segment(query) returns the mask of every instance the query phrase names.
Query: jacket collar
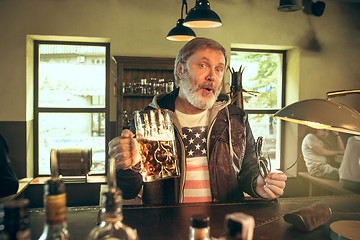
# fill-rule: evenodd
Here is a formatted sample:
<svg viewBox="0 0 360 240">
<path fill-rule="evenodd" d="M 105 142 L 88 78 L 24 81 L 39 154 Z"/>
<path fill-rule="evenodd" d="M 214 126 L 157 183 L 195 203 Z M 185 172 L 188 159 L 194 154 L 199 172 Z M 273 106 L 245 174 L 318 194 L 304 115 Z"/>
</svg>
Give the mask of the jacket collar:
<svg viewBox="0 0 360 240">
<path fill-rule="evenodd" d="M 155 96 L 154 97 L 152 101 L 149 105 L 151 107 L 157 109 L 168 109 L 172 111 L 173 113 L 175 110 L 175 100 L 179 93 L 179 88 L 176 88 L 175 90 L 169 93 L 159 94 Z"/>
</svg>

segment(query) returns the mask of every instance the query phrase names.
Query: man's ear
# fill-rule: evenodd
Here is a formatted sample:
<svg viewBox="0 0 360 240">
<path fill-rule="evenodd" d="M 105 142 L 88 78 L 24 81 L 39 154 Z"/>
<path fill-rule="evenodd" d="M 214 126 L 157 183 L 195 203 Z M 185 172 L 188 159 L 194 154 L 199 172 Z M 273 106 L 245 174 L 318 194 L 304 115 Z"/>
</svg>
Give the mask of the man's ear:
<svg viewBox="0 0 360 240">
<path fill-rule="evenodd" d="M 179 62 L 177 64 L 177 74 L 180 80 L 182 77 L 183 69 L 183 65 Z"/>
</svg>

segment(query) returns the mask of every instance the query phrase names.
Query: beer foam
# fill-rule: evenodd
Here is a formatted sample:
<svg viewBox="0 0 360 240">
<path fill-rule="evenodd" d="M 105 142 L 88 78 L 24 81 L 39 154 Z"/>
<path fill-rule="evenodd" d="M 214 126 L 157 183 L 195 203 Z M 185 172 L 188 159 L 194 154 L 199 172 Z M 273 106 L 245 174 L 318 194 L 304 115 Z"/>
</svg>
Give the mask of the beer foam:
<svg viewBox="0 0 360 240">
<path fill-rule="evenodd" d="M 172 139 L 168 134 L 162 134 L 160 135 L 154 136 L 140 137 L 136 138 L 139 140 L 143 139 L 153 141 L 173 141 L 173 137 Z"/>
</svg>

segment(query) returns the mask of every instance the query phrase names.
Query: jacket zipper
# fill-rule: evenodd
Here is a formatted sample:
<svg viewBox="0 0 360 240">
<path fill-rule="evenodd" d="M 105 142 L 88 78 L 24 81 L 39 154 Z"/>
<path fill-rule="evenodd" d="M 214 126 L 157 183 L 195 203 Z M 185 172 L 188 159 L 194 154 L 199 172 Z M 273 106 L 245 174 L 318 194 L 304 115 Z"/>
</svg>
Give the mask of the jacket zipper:
<svg viewBox="0 0 360 240">
<path fill-rule="evenodd" d="M 174 128 L 175 128 L 177 133 L 179 136 L 179 141 L 181 145 L 180 147 L 181 151 L 181 156 L 182 156 L 181 160 L 180 178 L 180 185 L 179 202 L 181 203 L 183 202 L 184 194 L 184 190 L 186 175 L 186 170 L 185 153 L 185 149 L 182 137 L 179 132 L 177 127 L 174 124 Z M 184 170 L 181 171 L 181 169 L 182 169 Z"/>
<path fill-rule="evenodd" d="M 211 122 L 208 129 L 210 130 L 208 130 L 207 139 L 207 155 L 208 165 L 209 167 L 210 153 L 210 134 L 214 125 L 214 124 L 217 119 L 220 112 L 219 110 L 218 112 Z M 212 198 L 212 202 L 213 201 L 217 199 L 214 199 L 214 195 L 212 191 L 212 187 L 210 186 L 211 194 Z M 210 170 L 209 172 L 209 177 L 210 183 L 211 185 L 211 181 Z M 227 107 L 226 105 L 225 107 Z"/>
</svg>

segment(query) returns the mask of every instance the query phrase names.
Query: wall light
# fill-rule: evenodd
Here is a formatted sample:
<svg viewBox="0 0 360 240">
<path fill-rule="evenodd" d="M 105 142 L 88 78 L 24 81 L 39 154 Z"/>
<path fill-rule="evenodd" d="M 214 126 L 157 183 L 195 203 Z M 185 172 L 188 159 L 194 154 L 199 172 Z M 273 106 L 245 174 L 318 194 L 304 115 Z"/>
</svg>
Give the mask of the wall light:
<svg viewBox="0 0 360 240">
<path fill-rule="evenodd" d="M 208 0 L 196 0 L 196 3 L 194 8 L 190 9 L 190 10 L 184 22 L 184 26 L 196 28 L 210 28 L 222 26 L 222 22 L 219 16 L 215 12 L 210 9 L 210 4 Z"/>
</svg>

